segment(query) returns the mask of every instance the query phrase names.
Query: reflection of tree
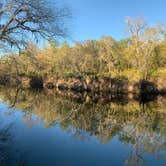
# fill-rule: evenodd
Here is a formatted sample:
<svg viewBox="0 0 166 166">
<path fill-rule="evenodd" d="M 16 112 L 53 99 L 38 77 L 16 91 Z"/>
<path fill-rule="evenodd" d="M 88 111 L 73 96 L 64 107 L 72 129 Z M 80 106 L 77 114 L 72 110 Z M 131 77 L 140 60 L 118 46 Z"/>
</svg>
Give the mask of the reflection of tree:
<svg viewBox="0 0 166 166">
<path fill-rule="evenodd" d="M 3 121 L 0 121 L 0 151 L 0 164 L 1 166 L 12 165 L 22 165 L 24 164 L 23 155 L 22 157 L 19 151 L 18 153 L 18 151 L 14 145 L 14 141 L 12 140 L 14 140 L 12 132 L 13 127 L 13 123 L 7 124 L 9 125 L 5 125 L 1 122 Z"/>
<path fill-rule="evenodd" d="M 5 127 L 1 129 L 0 130 L 0 165 L 3 165 L 4 164 L 6 159 L 9 157 L 10 153 L 9 146 L 10 148 L 9 143 L 11 139 L 10 128 L 11 126 L 8 127 Z"/>
<path fill-rule="evenodd" d="M 137 149 L 138 148 L 134 146 L 128 157 L 128 158 L 125 163 L 125 165 L 134 166 L 141 166 L 145 164 L 144 162 L 145 162 L 143 158 L 140 154 Z"/>
<path fill-rule="evenodd" d="M 113 136 L 118 136 L 119 140 L 124 143 L 132 145 L 132 150 L 129 155 L 127 161 L 126 159 L 126 164 L 131 165 L 140 165 L 144 163 L 144 161 L 142 157 L 145 152 L 155 157 L 164 157 L 166 150 L 166 114 L 163 109 L 164 105 L 163 104 L 161 108 L 155 101 L 144 104 L 144 106 L 140 105 L 139 102 L 133 101 L 123 104 L 118 103 L 114 102 L 105 104 L 98 103 L 86 102 L 81 104 L 74 101 L 70 98 L 63 97 L 55 95 L 46 95 L 45 92 L 35 92 L 24 90 L 19 91 L 18 97 L 16 101 L 15 107 L 24 111 L 25 115 L 24 117 L 28 123 L 33 125 L 38 122 L 39 118 L 43 120 L 46 128 L 47 127 L 53 126 L 59 123 L 62 130 L 65 130 L 69 132 L 75 137 L 79 137 L 83 139 L 93 136 L 97 137 L 102 143 L 107 143 L 112 140 Z M 2 92 L 1 90 L 0 96 L 11 105 L 15 95 L 15 91 L 9 89 Z M 37 115 L 37 119 L 33 120 L 31 119 L 32 114 Z"/>
<path fill-rule="evenodd" d="M 34 116 L 30 113 L 27 113 L 23 116 L 25 124 L 30 128 L 31 128 L 37 124 L 38 124 L 39 120 L 40 119 L 36 118 L 35 119 L 31 116 Z"/>
</svg>

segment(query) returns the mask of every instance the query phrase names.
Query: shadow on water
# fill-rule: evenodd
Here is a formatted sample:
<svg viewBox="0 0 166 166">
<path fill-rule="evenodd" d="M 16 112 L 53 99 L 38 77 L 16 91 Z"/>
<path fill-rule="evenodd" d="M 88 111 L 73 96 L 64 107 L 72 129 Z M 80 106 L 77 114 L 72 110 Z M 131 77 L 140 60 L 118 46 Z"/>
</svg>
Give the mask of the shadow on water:
<svg viewBox="0 0 166 166">
<path fill-rule="evenodd" d="M 14 135 L 12 129 L 13 131 L 14 125 L 13 123 L 12 123 L 5 125 L 4 126 L 2 121 L 0 121 L 0 165 L 3 166 L 15 166 L 13 165 L 23 166 L 24 164 L 23 156 L 21 156 L 21 153 L 20 153 L 15 145 L 14 139 Z"/>
<path fill-rule="evenodd" d="M 67 131 L 74 138 L 88 139 L 94 137 L 103 144 L 108 144 L 113 138 L 117 137 L 120 142 L 132 147 L 125 162 L 126 165 L 144 165 L 146 159 L 143 155 L 148 154 L 156 158 L 156 160 L 160 158 L 163 159 L 166 155 L 166 131 L 166 98 L 154 95 L 147 95 L 143 93 L 139 96 L 130 96 L 125 94 L 116 96 L 117 95 L 106 94 L 76 93 L 64 92 L 34 91 L 18 89 L 1 89 L 0 94 L 0 98 L 7 102 L 8 105 L 21 110 L 24 114 L 24 122 L 31 127 L 42 120 L 46 128 L 54 127 L 58 124 L 62 130 Z M 5 130 L 7 138 L 10 143 L 10 130 Z M 4 151 L 2 146 L 0 153 L 5 152 L 6 154 L 8 147 Z M 32 118 L 32 114 L 37 116 L 37 120 Z M 0 135 L 5 135 L 5 133 Z"/>
</svg>

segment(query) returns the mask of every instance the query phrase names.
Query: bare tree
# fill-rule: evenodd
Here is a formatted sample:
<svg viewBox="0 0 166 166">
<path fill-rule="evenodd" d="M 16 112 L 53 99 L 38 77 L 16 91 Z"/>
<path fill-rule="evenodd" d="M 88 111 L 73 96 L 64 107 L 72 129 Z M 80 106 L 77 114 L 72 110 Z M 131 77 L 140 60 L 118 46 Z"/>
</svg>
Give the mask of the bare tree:
<svg viewBox="0 0 166 166">
<path fill-rule="evenodd" d="M 69 9 L 65 7 L 59 6 L 55 3 L 51 3 L 51 1 L 47 0 L 1 0 L 0 7 L 0 48 L 10 45 L 19 48 L 26 44 L 29 39 L 29 36 L 32 35 L 34 39 L 39 39 L 39 37 L 46 38 L 46 39 L 50 38 L 65 37 L 67 34 L 66 24 L 65 24 L 67 20 L 66 19 L 70 18 L 71 14 L 70 10 Z"/>
<path fill-rule="evenodd" d="M 152 26 L 148 26 L 144 18 L 139 17 L 132 19 L 127 18 L 126 22 L 128 26 L 128 30 L 130 37 L 132 41 L 132 45 L 131 46 L 133 51 L 132 54 L 134 58 L 132 58 L 133 60 L 133 65 L 141 72 L 143 79 L 147 80 L 150 76 L 152 70 L 154 69 L 155 65 L 155 49 L 164 39 L 164 29 L 159 25 Z"/>
</svg>

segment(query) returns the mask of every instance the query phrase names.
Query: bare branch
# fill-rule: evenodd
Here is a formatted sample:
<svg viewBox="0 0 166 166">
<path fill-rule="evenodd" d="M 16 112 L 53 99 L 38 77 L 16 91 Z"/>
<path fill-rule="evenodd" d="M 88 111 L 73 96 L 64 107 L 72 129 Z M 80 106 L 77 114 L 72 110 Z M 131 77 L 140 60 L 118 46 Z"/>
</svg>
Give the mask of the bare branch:
<svg viewBox="0 0 166 166">
<path fill-rule="evenodd" d="M 66 37 L 67 35 L 67 31 L 66 24 L 65 24 L 68 18 L 71 18 L 71 13 L 69 9 L 64 7 L 60 7 L 55 4 L 56 3 L 49 5 L 49 4 L 47 0 L 6 0 L 0 7 L 0 45 L 5 42 L 7 46 L 8 44 L 11 45 L 18 47 L 22 46 L 26 43 L 28 42 L 29 38 L 28 36 L 32 35 L 36 37 L 36 38 L 40 38 L 41 37 L 47 39 L 52 38 L 54 39 L 58 37 Z"/>
</svg>

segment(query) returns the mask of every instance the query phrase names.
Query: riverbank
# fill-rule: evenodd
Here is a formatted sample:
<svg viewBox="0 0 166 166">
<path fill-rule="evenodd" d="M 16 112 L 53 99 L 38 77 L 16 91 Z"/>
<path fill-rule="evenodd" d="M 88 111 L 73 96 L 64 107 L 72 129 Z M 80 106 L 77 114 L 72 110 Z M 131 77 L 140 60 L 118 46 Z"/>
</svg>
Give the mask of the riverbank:
<svg viewBox="0 0 166 166">
<path fill-rule="evenodd" d="M 3 75 L 5 76 L 0 76 L 0 85 L 3 86 L 10 86 L 14 87 L 19 85 L 22 88 L 43 89 L 43 88 L 48 89 L 57 89 L 63 91 L 72 91 L 80 93 L 86 92 L 99 93 L 123 94 L 131 93 L 138 94 L 146 93 L 149 94 L 166 94 L 166 74 L 165 76 L 164 74 L 156 77 L 154 77 L 150 80 L 139 80 L 131 81 L 124 77 L 120 78 L 98 77 L 85 78 L 77 77 L 72 76 L 64 78 L 60 78 L 47 76 L 42 77 L 36 76 L 11 76 Z"/>
</svg>

